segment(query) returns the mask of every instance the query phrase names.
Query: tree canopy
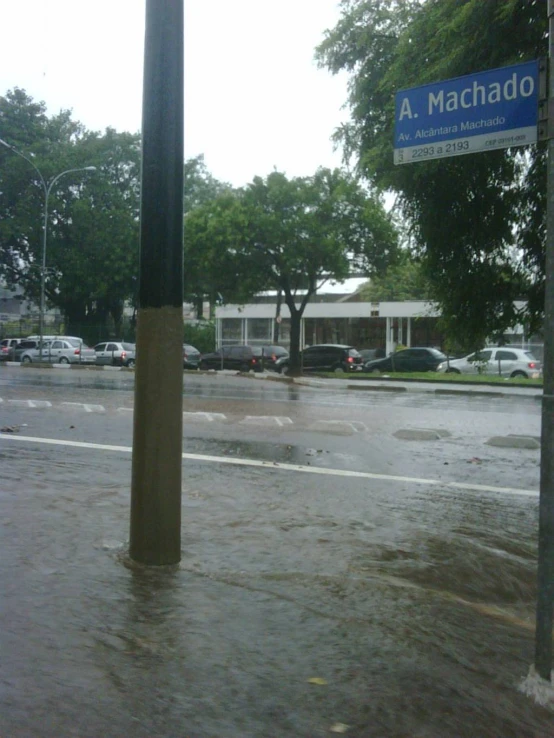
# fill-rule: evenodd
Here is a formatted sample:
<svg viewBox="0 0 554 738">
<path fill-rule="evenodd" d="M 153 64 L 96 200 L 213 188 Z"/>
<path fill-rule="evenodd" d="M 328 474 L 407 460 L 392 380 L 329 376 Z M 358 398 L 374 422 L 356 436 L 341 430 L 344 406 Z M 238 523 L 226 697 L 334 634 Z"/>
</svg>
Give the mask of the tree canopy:
<svg viewBox="0 0 554 738">
<path fill-rule="evenodd" d="M 138 259 L 138 236 L 140 165 L 140 141 L 138 134 L 120 133 L 108 128 L 103 134 L 88 131 L 65 111 L 49 118 L 44 103 L 36 103 L 23 90 L 15 89 L 0 99 L 0 113 L 3 140 L 27 157 L 32 164 L 4 146 L 0 146 L 0 276 L 9 287 L 21 286 L 29 298 L 39 301 L 42 254 L 42 230 L 45 193 L 35 166 L 42 175 L 47 186 L 64 170 L 95 166 L 96 172 L 83 171 L 66 174 L 57 181 L 50 192 L 46 262 L 46 304 L 57 307 L 65 314 L 68 330 L 74 325 L 104 324 L 110 315 L 116 327 L 120 324 L 125 300 L 134 298 Z"/>
<path fill-rule="evenodd" d="M 402 251 L 398 262 L 391 265 L 382 275 L 376 276 L 357 290 L 365 301 L 393 301 L 426 300 L 430 299 L 431 291 L 427 280 L 422 272 L 421 265 L 413 259 L 408 251 Z"/>
<path fill-rule="evenodd" d="M 346 157 L 355 157 L 360 173 L 376 186 L 396 191 L 434 297 L 441 306 L 445 324 L 462 339 L 477 342 L 525 320 L 533 331 L 541 326 L 544 285 L 545 191 L 545 145 L 500 150 L 394 167 L 393 158 L 394 96 L 397 90 L 515 63 L 546 55 L 547 20 L 545 3 L 535 0 L 426 0 L 341 0 L 342 14 L 337 26 L 329 32 L 317 51 L 318 61 L 335 73 L 342 70 L 350 71 L 349 102 L 351 120 L 335 134 L 344 145 Z M 528 299 L 526 315 L 519 315 L 514 305 L 514 299 Z"/>
<path fill-rule="evenodd" d="M 397 257 L 397 237 L 393 224 L 377 197 L 369 195 L 355 178 L 339 170 L 320 169 L 311 177 L 287 178 L 285 174 L 275 171 L 265 178 L 257 177 L 246 188 L 225 192 L 214 200 L 192 211 L 185 219 L 185 239 L 187 254 L 195 253 L 203 260 L 207 281 L 216 287 L 227 301 L 243 302 L 256 293 L 267 290 L 276 290 L 282 294 L 291 314 L 291 370 L 299 365 L 300 320 L 307 304 L 319 286 L 329 279 L 343 281 L 352 273 L 379 274 Z"/>
</svg>

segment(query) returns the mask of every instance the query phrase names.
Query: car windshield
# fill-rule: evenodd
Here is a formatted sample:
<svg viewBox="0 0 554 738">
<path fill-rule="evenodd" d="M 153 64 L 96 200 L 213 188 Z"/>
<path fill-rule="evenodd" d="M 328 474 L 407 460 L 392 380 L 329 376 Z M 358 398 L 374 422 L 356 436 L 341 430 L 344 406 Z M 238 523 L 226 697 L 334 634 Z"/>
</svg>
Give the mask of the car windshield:
<svg viewBox="0 0 554 738">
<path fill-rule="evenodd" d="M 359 357 L 362 355 L 355 349 L 349 349 L 348 354 L 349 356 L 354 357 Z"/>
<path fill-rule="evenodd" d="M 186 343 L 183 347 L 185 352 L 189 354 L 196 354 L 200 353 L 196 348 L 190 345 L 186 345 Z"/>
<path fill-rule="evenodd" d="M 533 353 L 529 351 L 525 351 L 525 356 L 532 361 L 537 361 L 537 360 Z"/>
<path fill-rule="evenodd" d="M 67 339 L 67 343 L 68 343 L 73 347 L 79 347 L 84 344 L 83 343 L 83 342 L 76 339 Z"/>
<path fill-rule="evenodd" d="M 135 351 L 135 345 L 130 343 L 122 343 L 121 345 L 125 351 Z"/>
</svg>

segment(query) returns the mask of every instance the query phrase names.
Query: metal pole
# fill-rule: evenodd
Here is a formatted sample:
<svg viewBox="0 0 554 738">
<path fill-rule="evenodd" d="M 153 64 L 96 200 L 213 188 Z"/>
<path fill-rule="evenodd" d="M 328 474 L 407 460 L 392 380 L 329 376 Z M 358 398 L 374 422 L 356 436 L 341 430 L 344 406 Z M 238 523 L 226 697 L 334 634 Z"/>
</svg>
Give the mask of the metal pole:
<svg viewBox="0 0 554 738">
<path fill-rule="evenodd" d="M 136 561 L 148 565 L 176 564 L 181 558 L 181 478 L 182 462 L 183 316 L 183 58 L 184 35 L 183 0 L 146 0 L 146 17 L 143 94 L 139 301 L 137 321 L 134 428 L 133 443 L 130 533 L 130 557 Z"/>
<path fill-rule="evenodd" d="M 40 285 L 39 326 L 40 341 L 39 346 L 39 361 L 42 362 L 43 352 L 42 346 L 44 331 L 45 295 L 46 252 L 47 246 L 48 204 L 50 193 L 53 185 L 64 175 L 70 173 L 84 171 L 96 171 L 96 166 L 90 166 L 65 170 L 59 174 L 47 185 L 45 180 L 41 172 L 31 159 L 3 139 L 0 139 L 0 144 L 4 146 L 22 158 L 32 166 L 38 175 L 43 188 L 45 200 L 44 207 L 42 257 L 41 262 Z"/>
<path fill-rule="evenodd" d="M 44 219 L 43 226 L 43 242 L 42 255 L 41 272 L 40 295 L 39 330 L 39 361 L 42 362 L 43 358 L 43 346 L 44 324 L 45 302 L 45 285 L 46 263 L 47 238 L 48 216 L 48 202 L 51 189 L 51 184 L 45 191 Z"/>
<path fill-rule="evenodd" d="M 544 349 L 541 448 L 541 467 L 539 513 L 538 568 L 538 588 L 536 622 L 535 667 L 537 674 L 544 679 L 550 681 L 552 668 L 552 636 L 554 593 L 554 137 L 554 117 L 551 112 L 554 101 L 554 0 L 548 0 L 549 54 L 548 109 L 547 218 L 545 285 Z"/>
</svg>

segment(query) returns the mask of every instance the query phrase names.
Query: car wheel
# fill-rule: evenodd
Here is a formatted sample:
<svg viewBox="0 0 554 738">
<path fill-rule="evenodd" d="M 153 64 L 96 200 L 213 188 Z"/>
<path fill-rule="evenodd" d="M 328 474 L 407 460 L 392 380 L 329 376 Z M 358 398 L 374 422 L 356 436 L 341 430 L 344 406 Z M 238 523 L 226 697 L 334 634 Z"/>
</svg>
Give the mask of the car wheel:
<svg viewBox="0 0 554 738">
<path fill-rule="evenodd" d="M 30 357 L 28 356 L 23 356 L 21 361 L 23 362 L 21 363 L 32 363 L 32 361 Z"/>
<path fill-rule="evenodd" d="M 344 369 L 341 365 L 337 365 L 333 370 L 335 374 L 340 374 L 344 373 Z"/>
<path fill-rule="evenodd" d="M 510 376 L 510 378 L 523 378 L 527 379 L 529 377 L 528 376 L 525 372 L 521 371 L 515 371 L 517 372 L 513 372 Z"/>
<path fill-rule="evenodd" d="M 135 366 L 135 361 L 134 359 L 130 359 L 127 363 L 127 367 L 130 368 L 134 368 Z"/>
<path fill-rule="evenodd" d="M 454 368 L 448 368 L 445 373 L 454 374 L 461 374 L 461 373 L 458 369 Z"/>
<path fill-rule="evenodd" d="M 381 373 L 380 369 L 378 368 L 371 368 L 369 371 L 369 373 L 376 375 L 380 375 Z"/>
<path fill-rule="evenodd" d="M 199 361 L 198 369 L 202 371 L 204 371 L 208 368 L 207 367 L 205 363 L 201 361 L 200 363 Z"/>
<path fill-rule="evenodd" d="M 287 364 L 283 364 L 279 369 L 279 373 L 283 375 L 288 376 L 289 372 L 289 365 Z"/>
<path fill-rule="evenodd" d="M 61 356 L 59 362 L 61 364 L 69 364 L 69 361 L 67 357 L 63 356 Z"/>
<path fill-rule="evenodd" d="M 245 364 L 242 364 L 239 369 L 240 372 L 243 373 L 247 373 L 251 370 L 250 369 L 249 365 Z"/>
</svg>

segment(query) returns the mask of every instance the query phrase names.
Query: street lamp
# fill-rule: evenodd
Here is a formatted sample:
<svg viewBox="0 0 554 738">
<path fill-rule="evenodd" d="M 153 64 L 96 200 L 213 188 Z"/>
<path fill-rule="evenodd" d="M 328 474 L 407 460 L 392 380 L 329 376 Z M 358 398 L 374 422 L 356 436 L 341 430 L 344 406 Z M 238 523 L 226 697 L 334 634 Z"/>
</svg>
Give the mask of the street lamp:
<svg viewBox="0 0 554 738">
<path fill-rule="evenodd" d="M 56 182 L 63 176 L 70 173 L 85 171 L 96 171 L 96 166 L 90 166 L 65 170 L 58 174 L 48 183 L 47 183 L 39 169 L 30 158 L 2 139 L 0 137 L 0 143 L 11 151 L 24 159 L 34 168 L 38 175 L 43 189 L 45 198 L 44 209 L 43 232 L 42 261 L 41 269 L 40 290 L 39 335 L 40 333 L 39 355 L 39 359 L 42 363 L 43 349 L 44 320 L 45 306 L 45 286 L 46 264 L 47 239 L 48 217 L 48 204 L 51 191 Z"/>
</svg>

